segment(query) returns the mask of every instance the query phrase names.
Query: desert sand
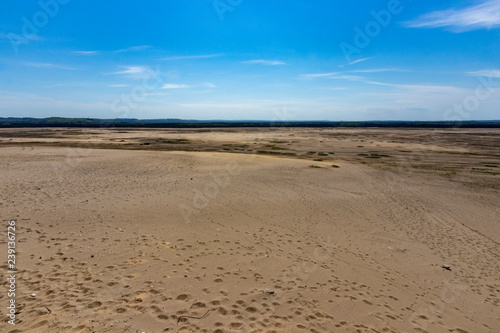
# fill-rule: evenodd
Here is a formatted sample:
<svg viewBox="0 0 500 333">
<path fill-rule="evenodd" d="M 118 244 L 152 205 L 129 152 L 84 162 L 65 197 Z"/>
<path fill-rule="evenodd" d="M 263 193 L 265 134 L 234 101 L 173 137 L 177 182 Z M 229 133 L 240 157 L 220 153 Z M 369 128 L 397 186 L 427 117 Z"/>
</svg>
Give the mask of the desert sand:
<svg viewBox="0 0 500 333">
<path fill-rule="evenodd" d="M 2 279 L 0 332 L 430 332 L 465 333 L 500 332 L 500 130 L 302 129 L 268 128 L 260 129 L 184 130 L 95 129 L 0 129 L 0 191 L 2 275 L 7 276 L 7 221 L 16 220 L 17 253 L 16 326 L 7 323 L 8 282 Z"/>
</svg>

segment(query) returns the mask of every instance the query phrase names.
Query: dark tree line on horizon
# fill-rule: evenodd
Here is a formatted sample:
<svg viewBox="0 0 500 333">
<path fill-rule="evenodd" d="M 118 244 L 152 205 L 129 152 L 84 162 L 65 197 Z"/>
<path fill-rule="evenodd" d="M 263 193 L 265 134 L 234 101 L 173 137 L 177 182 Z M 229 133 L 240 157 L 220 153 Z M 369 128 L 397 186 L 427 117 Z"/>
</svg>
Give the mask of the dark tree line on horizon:
<svg viewBox="0 0 500 333">
<path fill-rule="evenodd" d="M 365 128 L 369 127 L 384 128 L 500 128 L 500 120 L 482 121 L 239 121 L 217 120 L 194 120 L 172 119 L 118 119 L 74 118 L 50 117 L 52 118 L 22 118 L 10 117 L 8 118 L 0 118 L 0 128 L 29 128 L 52 127 L 101 128 L 174 128 L 219 128 L 242 127 L 271 127 L 304 128 L 308 127 L 325 128 L 340 128 L 344 127 L 353 128 Z"/>
</svg>

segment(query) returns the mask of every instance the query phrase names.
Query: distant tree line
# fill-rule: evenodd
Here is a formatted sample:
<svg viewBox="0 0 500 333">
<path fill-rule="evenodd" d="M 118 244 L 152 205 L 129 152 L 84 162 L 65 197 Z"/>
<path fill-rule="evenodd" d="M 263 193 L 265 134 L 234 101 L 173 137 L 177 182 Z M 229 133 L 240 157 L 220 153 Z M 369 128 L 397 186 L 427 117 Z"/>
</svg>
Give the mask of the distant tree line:
<svg viewBox="0 0 500 333">
<path fill-rule="evenodd" d="M 369 127 L 382 128 L 500 128 L 500 120 L 482 121 L 251 121 L 201 120 L 163 119 L 119 119 L 73 118 L 54 117 L 46 118 L 20 118 L 10 117 L 8 118 L 0 118 L 0 128 L 25 128 L 54 127 L 97 128 L 208 128 L 251 127 L 271 127 L 304 128 L 308 127 L 319 128 L 340 128 L 344 127 L 353 128 L 365 128 Z"/>
</svg>

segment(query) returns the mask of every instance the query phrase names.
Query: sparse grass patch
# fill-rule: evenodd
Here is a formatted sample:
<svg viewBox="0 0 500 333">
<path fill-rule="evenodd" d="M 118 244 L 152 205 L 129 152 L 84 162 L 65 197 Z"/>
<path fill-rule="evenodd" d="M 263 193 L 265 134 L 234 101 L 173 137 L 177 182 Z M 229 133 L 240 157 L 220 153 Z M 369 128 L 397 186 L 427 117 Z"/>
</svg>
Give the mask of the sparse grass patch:
<svg viewBox="0 0 500 333">
<path fill-rule="evenodd" d="M 187 144 L 191 142 L 190 140 L 186 139 L 157 139 L 156 141 L 157 143 L 172 144 Z"/>
<path fill-rule="evenodd" d="M 375 153 L 371 153 L 370 156 L 366 156 L 365 158 L 374 158 L 376 159 L 384 157 L 392 157 L 389 155 Z"/>
<path fill-rule="evenodd" d="M 267 151 L 264 151 L 260 150 L 256 152 L 259 154 L 263 154 L 278 155 L 292 156 L 296 156 L 296 153 L 286 152 Z"/>
<path fill-rule="evenodd" d="M 323 159 L 314 159 L 314 161 L 323 161 Z"/>
<path fill-rule="evenodd" d="M 308 166 L 311 168 L 322 168 L 320 166 L 312 165 Z"/>
<path fill-rule="evenodd" d="M 495 168 L 499 167 L 500 164 L 499 163 L 491 162 L 480 162 L 481 165 L 485 167 Z"/>
<path fill-rule="evenodd" d="M 336 165 L 332 165 L 333 168 L 340 168 L 340 166 Z"/>
</svg>

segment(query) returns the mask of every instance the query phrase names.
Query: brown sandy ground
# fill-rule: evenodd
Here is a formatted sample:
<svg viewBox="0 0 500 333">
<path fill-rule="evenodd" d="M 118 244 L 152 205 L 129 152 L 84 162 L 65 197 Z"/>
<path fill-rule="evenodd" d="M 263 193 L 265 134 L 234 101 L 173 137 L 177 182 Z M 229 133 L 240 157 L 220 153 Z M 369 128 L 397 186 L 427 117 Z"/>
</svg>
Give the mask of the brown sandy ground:
<svg viewBox="0 0 500 333">
<path fill-rule="evenodd" d="M 0 211 L 5 231 L 1 231 L 0 247 L 6 254 L 6 221 L 16 218 L 18 229 L 17 326 L 0 321 L 1 332 L 430 332 L 500 332 L 499 183 L 498 130 L 438 131 L 278 129 L 274 130 L 172 131 L 46 130 L 0 130 Z M 7 305 L 7 284 L 4 280 L 0 297 L 1 309 Z M 129 147 L 111 147 L 111 141 L 131 140 Z M 258 151 L 292 153 L 296 155 L 277 155 Z M 111 150 L 76 148 L 90 145 Z M 153 145 L 155 139 L 175 141 Z M 441 268 L 449 263 L 451 271 Z M 205 151 L 209 149 L 231 153 Z"/>
</svg>

